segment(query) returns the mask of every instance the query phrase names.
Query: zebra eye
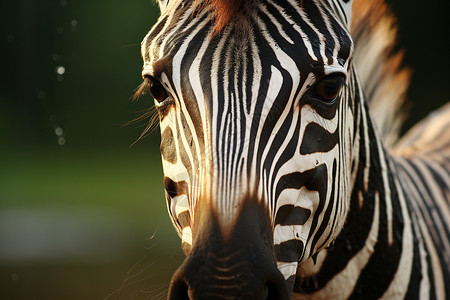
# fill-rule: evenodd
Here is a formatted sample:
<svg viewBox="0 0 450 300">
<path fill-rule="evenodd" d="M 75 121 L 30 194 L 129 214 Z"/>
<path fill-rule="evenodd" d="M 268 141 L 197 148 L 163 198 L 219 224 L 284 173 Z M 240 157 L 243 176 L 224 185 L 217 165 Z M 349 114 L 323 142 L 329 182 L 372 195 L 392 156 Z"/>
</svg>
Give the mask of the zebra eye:
<svg viewBox="0 0 450 300">
<path fill-rule="evenodd" d="M 319 98 L 325 102 L 333 102 L 341 90 L 345 83 L 345 76 L 341 74 L 332 74 L 325 77 L 318 82 L 314 87 L 311 93 L 315 98 Z"/>
<path fill-rule="evenodd" d="M 165 100 L 168 96 L 166 90 L 160 82 L 154 78 L 150 76 L 147 76 L 146 79 L 148 82 L 150 92 L 153 98 L 159 102 L 161 102 Z"/>
</svg>

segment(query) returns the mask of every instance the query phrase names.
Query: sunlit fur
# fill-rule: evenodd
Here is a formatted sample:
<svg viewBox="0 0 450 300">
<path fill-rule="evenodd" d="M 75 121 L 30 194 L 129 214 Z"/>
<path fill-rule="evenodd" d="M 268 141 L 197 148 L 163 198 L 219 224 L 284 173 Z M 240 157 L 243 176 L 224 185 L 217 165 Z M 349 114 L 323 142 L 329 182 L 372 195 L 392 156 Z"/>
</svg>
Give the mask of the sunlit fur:
<svg viewBox="0 0 450 300">
<path fill-rule="evenodd" d="M 395 144 L 399 137 L 401 126 L 407 115 L 409 106 L 405 98 L 412 71 L 402 66 L 403 51 L 394 51 L 397 34 L 397 29 L 395 18 L 384 1 L 372 0 L 365 1 L 357 1 L 353 3 L 351 33 L 356 46 L 353 58 L 370 111 L 373 120 L 381 136 L 385 147 L 390 148 Z"/>
<path fill-rule="evenodd" d="M 352 61 L 353 44 L 349 33 L 352 1 L 330 0 L 280 1 L 270 0 L 252 1 L 252 8 L 233 12 L 220 22 L 220 1 L 173 1 L 161 3 L 162 17 L 142 42 L 143 75 L 158 79 L 170 95 L 165 101 L 155 102 L 160 117 L 162 157 L 169 214 L 182 240 L 186 255 L 196 242 L 196 209 L 208 210 L 217 217 L 222 235 L 227 238 L 237 220 L 241 208 L 247 199 L 256 199 L 265 205 L 273 230 L 273 246 L 279 269 L 298 299 L 397 298 L 444 299 L 448 295 L 449 265 L 449 210 L 450 184 L 449 129 L 450 109 L 446 110 L 423 126 L 421 131 L 440 135 L 439 143 L 426 139 L 426 134 L 416 134 L 430 144 L 425 152 L 417 151 L 412 137 L 390 155 L 384 148 L 380 135 L 371 120 L 362 88 L 370 90 L 369 106 L 380 109 L 375 115 L 391 115 L 390 110 L 396 111 L 401 104 L 409 75 L 398 66 L 402 55 L 382 56 L 382 50 L 359 52 L 356 68 Z M 390 32 L 380 28 L 393 23 L 389 19 L 365 12 L 366 18 L 355 21 L 358 47 L 376 46 L 378 39 L 369 37 L 376 32 Z M 345 74 L 347 81 L 335 103 L 326 103 L 311 96 L 311 91 L 321 78 L 334 73 Z M 373 65 L 364 69 L 364 62 L 379 59 L 384 63 L 383 68 Z M 394 93 L 386 78 L 400 82 L 400 90 Z M 377 71 L 374 77 L 364 76 L 362 83 L 357 74 L 359 68 L 366 74 Z M 398 124 L 391 128 L 382 128 L 384 138 L 397 130 Z M 391 50 L 393 39 L 388 39 L 381 48 Z M 370 0 L 372 10 L 378 9 L 375 0 Z M 383 77 L 377 70 L 391 70 Z M 353 13 L 362 14 L 361 5 Z"/>
</svg>

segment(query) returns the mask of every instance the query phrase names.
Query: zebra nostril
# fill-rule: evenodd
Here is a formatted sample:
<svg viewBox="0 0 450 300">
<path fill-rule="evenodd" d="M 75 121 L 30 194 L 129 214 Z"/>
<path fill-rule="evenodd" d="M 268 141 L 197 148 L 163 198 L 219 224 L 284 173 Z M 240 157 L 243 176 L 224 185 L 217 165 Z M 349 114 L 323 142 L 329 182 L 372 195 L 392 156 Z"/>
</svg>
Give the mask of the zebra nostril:
<svg viewBox="0 0 450 300">
<path fill-rule="evenodd" d="M 172 278 L 171 287 L 169 293 L 168 299 L 173 300 L 188 300 L 190 299 L 188 293 L 188 286 L 186 282 L 182 277 L 177 274 L 175 274 L 173 280 Z"/>
<path fill-rule="evenodd" d="M 279 289 L 279 286 L 274 282 L 269 282 L 271 281 L 267 282 L 266 283 L 265 287 L 266 291 L 266 296 L 265 300 L 274 300 L 283 299 L 282 294 Z"/>
</svg>

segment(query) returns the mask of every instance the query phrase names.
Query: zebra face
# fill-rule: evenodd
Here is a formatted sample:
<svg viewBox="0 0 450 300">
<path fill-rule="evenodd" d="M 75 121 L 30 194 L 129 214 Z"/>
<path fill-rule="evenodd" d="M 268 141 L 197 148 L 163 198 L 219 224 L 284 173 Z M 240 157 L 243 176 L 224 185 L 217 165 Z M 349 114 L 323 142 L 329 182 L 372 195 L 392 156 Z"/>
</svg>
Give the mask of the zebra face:
<svg viewBox="0 0 450 300">
<path fill-rule="evenodd" d="M 172 296 L 187 288 L 191 298 L 201 298 L 196 280 L 214 287 L 217 280 L 235 294 L 239 275 L 242 285 L 261 292 L 261 297 L 288 298 L 283 278 L 292 286 L 298 265 L 328 246 L 338 235 L 344 223 L 350 198 L 353 127 L 353 107 L 351 89 L 345 87 L 348 81 L 352 42 L 345 25 L 346 10 L 337 10 L 335 1 L 253 1 L 234 16 L 223 30 L 217 34 L 211 20 L 212 8 L 206 4 L 200 9 L 190 1 L 164 2 L 160 19 L 141 44 L 144 61 L 143 76 L 153 96 L 160 117 L 161 147 L 167 203 L 170 216 L 182 240 L 182 248 L 189 257 L 174 277 Z M 254 278 L 261 279 L 263 289 L 251 283 Z M 211 295 L 217 295 L 218 291 L 210 288 Z M 256 299 L 254 294 L 242 298 Z M 259 265 L 270 265 L 261 270 Z"/>
</svg>

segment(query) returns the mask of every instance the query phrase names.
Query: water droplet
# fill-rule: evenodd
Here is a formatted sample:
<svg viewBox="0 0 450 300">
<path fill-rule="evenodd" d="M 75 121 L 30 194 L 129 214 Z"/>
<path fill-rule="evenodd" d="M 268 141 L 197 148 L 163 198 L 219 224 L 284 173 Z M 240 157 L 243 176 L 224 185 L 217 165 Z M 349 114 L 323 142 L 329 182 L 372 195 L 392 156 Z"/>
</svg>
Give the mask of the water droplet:
<svg viewBox="0 0 450 300">
<path fill-rule="evenodd" d="M 52 55 L 53 62 L 54 60 L 55 62 L 60 60 L 60 55 L 55 53 L 55 54 Z"/>
<path fill-rule="evenodd" d="M 55 133 L 57 136 L 61 136 L 63 133 L 63 131 L 61 127 L 56 127 L 55 129 Z"/>
<path fill-rule="evenodd" d="M 12 275 L 11 273 L 11 278 L 13 281 L 17 281 L 19 278 L 18 274 L 14 273 Z"/>
<path fill-rule="evenodd" d="M 65 141 L 66 142 L 64 137 L 59 137 L 58 140 L 58 144 L 61 146 L 65 145 Z"/>
<path fill-rule="evenodd" d="M 7 41 L 10 42 L 10 43 L 14 41 L 14 34 L 8 34 L 7 37 Z"/>
<path fill-rule="evenodd" d="M 37 94 L 38 98 L 41 100 L 45 99 L 46 97 L 46 93 L 44 91 L 40 90 L 39 90 Z"/>
<path fill-rule="evenodd" d="M 61 0 L 60 3 L 61 6 L 64 7 L 67 5 L 67 1 L 65 0 Z"/>
<path fill-rule="evenodd" d="M 76 30 L 78 23 L 78 21 L 74 19 L 74 20 L 71 21 L 71 30 L 74 31 Z"/>
<path fill-rule="evenodd" d="M 52 115 L 50 115 L 49 119 L 51 122 L 55 122 L 56 121 L 56 117 L 53 113 Z"/>
<path fill-rule="evenodd" d="M 62 66 L 57 66 L 55 70 L 55 71 L 57 74 L 57 81 L 61 82 L 61 80 L 62 82 L 64 78 L 65 68 Z"/>
<path fill-rule="evenodd" d="M 61 66 L 57 66 L 55 70 L 58 75 L 63 75 L 65 72 L 65 67 Z"/>
<path fill-rule="evenodd" d="M 56 27 L 56 31 L 58 34 L 62 34 L 64 32 L 64 28 L 62 26 L 58 26 Z"/>
</svg>

